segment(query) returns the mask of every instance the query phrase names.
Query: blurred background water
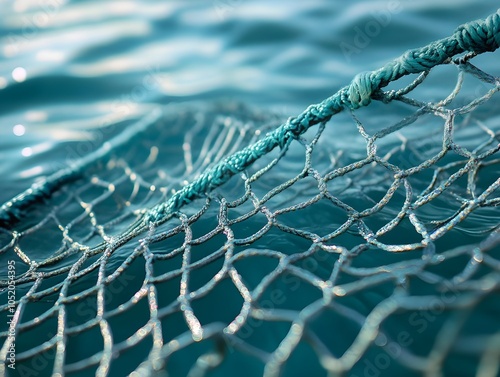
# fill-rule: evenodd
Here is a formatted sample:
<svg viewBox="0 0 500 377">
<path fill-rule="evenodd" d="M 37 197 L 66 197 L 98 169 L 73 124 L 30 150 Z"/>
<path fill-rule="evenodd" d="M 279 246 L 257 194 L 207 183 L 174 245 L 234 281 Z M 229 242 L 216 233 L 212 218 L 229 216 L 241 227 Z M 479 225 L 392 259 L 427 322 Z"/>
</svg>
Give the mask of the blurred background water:
<svg viewBox="0 0 500 377">
<path fill-rule="evenodd" d="M 283 1 L 223 0 L 197 1 L 136 1 L 0 0 L 0 178 L 0 202 L 4 202 L 26 189 L 33 183 L 95 150 L 108 138 L 120 131 L 134 120 L 143 118 L 159 105 L 169 105 L 172 110 L 184 103 L 205 104 L 220 102 L 248 104 L 262 113 L 277 113 L 285 117 L 297 115 L 310 104 L 319 102 L 347 84 L 359 72 L 375 69 L 406 51 L 450 35 L 462 23 L 487 16 L 496 10 L 498 3 L 492 0 L 423 1 Z M 426 90 L 430 100 L 449 94 L 449 87 L 443 88 L 438 79 Z M 488 72 L 497 67 L 498 61 L 484 59 L 483 68 Z M 167 142 L 181 145 L 184 140 L 182 132 L 177 132 Z M 335 142 L 345 147 L 349 145 L 348 137 L 339 135 Z M 109 134 L 103 131 L 114 126 Z"/>
</svg>

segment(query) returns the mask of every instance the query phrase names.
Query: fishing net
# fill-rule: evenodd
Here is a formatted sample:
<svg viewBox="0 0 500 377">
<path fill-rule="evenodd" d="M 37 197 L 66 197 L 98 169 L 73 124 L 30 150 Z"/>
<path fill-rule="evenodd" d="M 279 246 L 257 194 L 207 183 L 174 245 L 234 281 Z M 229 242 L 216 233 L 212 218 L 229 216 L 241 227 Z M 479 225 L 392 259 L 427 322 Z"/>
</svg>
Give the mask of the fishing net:
<svg viewBox="0 0 500 377">
<path fill-rule="evenodd" d="M 361 74 L 329 99 L 282 123 L 281 115 L 263 114 L 239 104 L 166 106 L 153 109 L 148 116 L 100 130 L 101 146 L 40 182 L 1 207 L 1 311 L 6 319 L 0 326 L 2 374 L 27 376 L 98 375 L 218 376 L 238 374 L 244 376 L 360 376 L 407 375 L 494 376 L 499 373 L 500 347 L 500 218 L 499 214 L 500 158 L 499 77 L 480 68 L 485 61 L 499 59 L 493 52 L 500 44 L 500 14 L 463 25 L 450 37 L 408 52 L 377 71 Z M 435 82 L 443 92 L 435 93 Z M 14 284 L 15 298 L 9 301 Z"/>
</svg>

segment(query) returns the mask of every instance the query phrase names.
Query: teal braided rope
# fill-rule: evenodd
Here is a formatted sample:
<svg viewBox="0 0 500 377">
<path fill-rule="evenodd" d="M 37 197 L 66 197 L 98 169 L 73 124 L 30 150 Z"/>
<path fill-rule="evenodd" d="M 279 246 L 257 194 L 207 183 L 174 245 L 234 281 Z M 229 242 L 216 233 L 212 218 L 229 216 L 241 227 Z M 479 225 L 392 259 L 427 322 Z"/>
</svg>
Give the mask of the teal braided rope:
<svg viewBox="0 0 500 377">
<path fill-rule="evenodd" d="M 90 169 L 98 163 L 103 161 L 110 157 L 113 151 L 117 148 L 133 141 L 138 135 L 160 119 L 162 112 L 159 108 L 155 108 L 150 114 L 133 124 L 124 131 L 105 143 L 99 148 L 85 157 L 78 160 L 72 165 L 60 170 L 38 183 L 34 184 L 28 189 L 5 203 L 0 208 L 0 227 L 9 228 L 22 219 L 25 215 L 29 207 L 33 204 L 42 202 L 47 199 L 57 190 L 62 186 L 78 179 Z"/>
<path fill-rule="evenodd" d="M 227 181 L 234 175 L 241 172 L 258 159 L 271 151 L 278 146 L 282 148 L 293 138 L 297 138 L 313 125 L 327 121 L 335 114 L 346 108 L 355 109 L 369 104 L 375 92 L 403 76 L 428 71 L 433 67 L 442 64 L 448 59 L 458 54 L 466 52 L 482 53 L 496 50 L 500 45 L 500 10 L 483 20 L 472 21 L 459 27 L 452 36 L 432 43 L 424 47 L 408 51 L 398 58 L 375 71 L 358 74 L 350 84 L 322 102 L 308 107 L 303 113 L 285 123 L 256 143 L 224 159 L 212 168 L 207 170 L 197 179 L 177 192 L 167 201 L 159 204 L 147 211 L 140 222 L 144 225 L 160 222 L 189 202 L 204 195 Z M 8 228 L 21 219 L 30 205 L 44 200 L 60 187 L 84 174 L 86 169 L 110 154 L 109 144 L 83 159 L 76 166 L 70 167 L 47 178 L 43 183 L 35 185 L 0 207 L 0 227 Z M 119 137 L 111 145 L 127 143 L 137 131 L 135 130 Z"/>
<path fill-rule="evenodd" d="M 258 159 L 271 151 L 278 146 L 282 148 L 293 138 L 297 138 L 313 125 L 327 121 L 335 114 L 346 108 L 353 109 L 368 105 L 371 101 L 373 94 L 393 81 L 406 75 L 420 73 L 443 63 L 453 56 L 466 52 L 482 53 L 496 50 L 500 45 L 500 9 L 483 20 L 472 21 L 461 26 L 449 37 L 434 42 L 424 47 L 407 51 L 403 55 L 375 71 L 357 74 L 351 83 L 320 103 L 310 106 L 298 117 L 290 119 L 274 131 L 269 133 L 261 140 L 224 159 L 212 168 L 207 170 L 197 179 L 174 194 L 169 200 L 150 209 L 143 218 L 144 224 L 160 222 L 189 202 L 204 195 L 228 181 L 232 176 L 244 170 Z"/>
</svg>

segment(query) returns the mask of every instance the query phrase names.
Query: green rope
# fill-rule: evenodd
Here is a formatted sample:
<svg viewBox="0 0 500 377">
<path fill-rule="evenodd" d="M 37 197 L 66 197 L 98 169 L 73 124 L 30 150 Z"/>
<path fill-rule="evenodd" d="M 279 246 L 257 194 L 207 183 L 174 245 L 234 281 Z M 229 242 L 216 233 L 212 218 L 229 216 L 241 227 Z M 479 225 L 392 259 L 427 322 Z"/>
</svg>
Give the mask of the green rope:
<svg viewBox="0 0 500 377">
<path fill-rule="evenodd" d="M 64 169 L 58 171 L 41 182 L 34 184 L 27 190 L 23 192 L 4 204 L 0 208 L 0 227 L 8 228 L 23 218 L 27 209 L 33 204 L 42 202 L 50 197 L 56 190 L 69 183 L 78 179 L 90 169 L 98 163 L 110 158 L 114 150 L 133 141 L 138 135 L 161 118 L 161 111 L 157 108 L 147 116 L 139 120 L 124 131 L 105 143 L 95 151 L 80 159 L 70 166 Z"/>
<path fill-rule="evenodd" d="M 171 214 L 194 199 L 199 198 L 228 181 L 231 177 L 245 169 L 258 159 L 278 146 L 282 148 L 295 138 L 299 136 L 312 126 L 327 121 L 335 114 L 346 108 L 353 109 L 368 105 L 377 91 L 403 76 L 428 71 L 434 66 L 442 64 L 455 55 L 466 52 L 480 53 L 496 50 L 500 45 L 500 10 L 484 19 L 473 21 L 460 26 L 452 36 L 432 43 L 424 47 L 408 51 L 398 58 L 375 71 L 358 74 L 351 83 L 320 103 L 310 106 L 296 118 L 292 118 L 256 143 L 224 159 L 212 168 L 207 170 L 197 179 L 174 194 L 169 200 L 150 209 L 143 217 L 143 225 L 163 221 Z M 55 174 L 41 183 L 35 185 L 0 207 L 0 227 L 9 227 L 21 219 L 31 204 L 42 201 L 63 185 L 83 175 L 88 167 L 109 156 L 110 146 L 109 144 L 85 158 L 78 164 Z M 129 142 L 132 137 L 152 122 L 148 121 L 110 142 L 112 146 Z"/>
<path fill-rule="evenodd" d="M 282 148 L 292 139 L 302 134 L 313 125 L 327 121 L 335 114 L 346 108 L 353 109 L 368 105 L 371 101 L 372 95 L 390 83 L 406 75 L 424 72 L 435 66 L 442 64 L 455 55 L 466 52 L 480 53 L 496 50 L 500 45 L 500 10 L 484 19 L 473 21 L 458 27 L 452 36 L 434 42 L 424 47 L 408 51 L 398 58 L 375 71 L 358 74 L 349 85 L 341 89 L 337 93 L 318 104 L 312 105 L 296 118 L 292 118 L 256 143 L 224 159 L 212 168 L 206 171 L 197 179 L 174 194 L 169 200 L 154 207 L 147 212 L 144 218 L 144 223 L 155 222 L 160 222 L 184 205 L 227 182 L 232 176 L 244 170 L 254 162 L 278 146 Z"/>
</svg>

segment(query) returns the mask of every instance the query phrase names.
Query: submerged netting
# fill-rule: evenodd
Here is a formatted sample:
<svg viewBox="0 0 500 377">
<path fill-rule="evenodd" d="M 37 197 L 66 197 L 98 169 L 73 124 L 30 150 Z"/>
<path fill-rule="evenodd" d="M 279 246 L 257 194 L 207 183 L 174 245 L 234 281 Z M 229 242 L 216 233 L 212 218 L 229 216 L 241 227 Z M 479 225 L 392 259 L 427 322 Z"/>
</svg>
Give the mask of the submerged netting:
<svg viewBox="0 0 500 377">
<path fill-rule="evenodd" d="M 1 210 L 1 311 L 11 324 L 2 321 L 1 373 L 27 376 L 58 375 L 121 375 L 216 376 L 239 374 L 243 376 L 340 376 L 418 375 L 493 376 L 499 374 L 500 346 L 500 225 L 498 189 L 500 185 L 500 120 L 495 96 L 500 88 L 500 78 L 480 69 L 481 54 L 498 49 L 500 42 L 500 13 L 462 26 L 450 37 L 408 52 L 377 71 L 361 74 L 336 94 L 274 130 L 278 116 L 258 114 L 240 105 L 223 105 L 207 108 L 181 106 L 156 109 L 96 150 L 5 204 Z M 8 304 L 9 282 L 8 267 L 12 260 L 15 264 L 16 303 Z M 434 79 L 448 92 L 438 99 L 426 87 Z M 9 367 L 13 346 L 15 350 L 15 369 Z M 177 135 L 184 134 L 184 144 L 177 143 Z"/>
</svg>

